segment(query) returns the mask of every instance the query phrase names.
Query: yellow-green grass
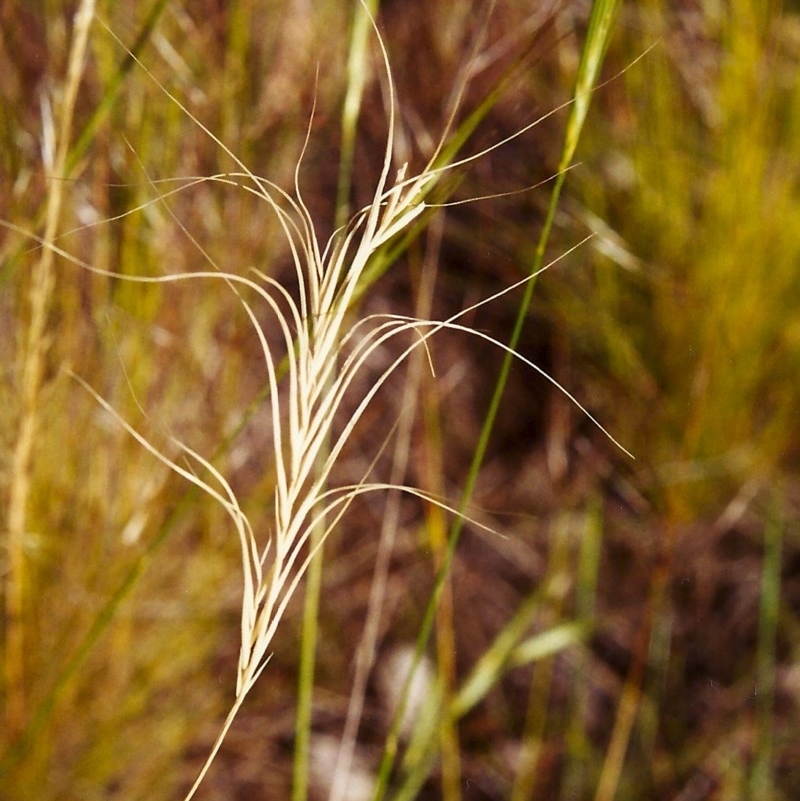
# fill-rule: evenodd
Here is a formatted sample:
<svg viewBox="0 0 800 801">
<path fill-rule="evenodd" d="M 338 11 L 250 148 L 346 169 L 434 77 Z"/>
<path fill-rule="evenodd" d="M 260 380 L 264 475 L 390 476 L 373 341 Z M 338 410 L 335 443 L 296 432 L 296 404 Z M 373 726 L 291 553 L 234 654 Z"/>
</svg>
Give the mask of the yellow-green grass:
<svg viewBox="0 0 800 801">
<path fill-rule="evenodd" d="M 800 18 L 792 4 L 741 2 L 676 9 L 669 3 L 652 2 L 626 8 L 611 61 L 620 65 L 653 44 L 648 56 L 599 102 L 582 153 L 593 168 L 575 176 L 580 189 L 566 208 L 574 221 L 599 223 L 601 234 L 593 271 L 545 288 L 570 330 L 570 346 L 596 401 L 628 441 L 635 435 L 637 461 L 609 479 L 637 518 L 660 521 L 642 526 L 642 536 L 650 538 L 650 588 L 632 664 L 626 675 L 627 703 L 621 701 L 615 731 L 622 781 L 638 760 L 643 772 L 626 787 L 626 797 L 635 797 L 645 774 L 657 785 L 701 775 L 726 798 L 792 795 L 797 773 L 783 770 L 785 782 L 779 790 L 778 766 L 793 761 L 780 734 L 798 723 L 796 706 L 779 707 L 745 689 L 762 685 L 767 693 L 797 656 L 796 615 L 791 609 L 793 574 L 780 571 L 779 521 L 792 513 L 797 475 L 798 342 L 795 299 L 800 291 L 797 176 L 800 93 L 797 52 Z M 689 725 L 691 703 L 676 715 L 670 701 L 678 687 L 704 676 L 710 685 L 724 675 L 725 686 L 699 731 Z M 725 709 L 744 706 L 755 700 L 751 729 Z M 729 591 L 748 609 L 746 621 L 730 618 Z M 775 631 L 789 654 L 782 668 L 775 663 Z M 721 643 L 738 627 L 739 646 L 730 651 Z M 783 757 L 771 750 L 774 736 L 783 741 Z M 697 631 L 682 617 L 694 609 Z M 775 611 L 776 596 L 785 600 L 780 614 Z M 762 550 L 766 561 L 758 583 Z"/>
</svg>

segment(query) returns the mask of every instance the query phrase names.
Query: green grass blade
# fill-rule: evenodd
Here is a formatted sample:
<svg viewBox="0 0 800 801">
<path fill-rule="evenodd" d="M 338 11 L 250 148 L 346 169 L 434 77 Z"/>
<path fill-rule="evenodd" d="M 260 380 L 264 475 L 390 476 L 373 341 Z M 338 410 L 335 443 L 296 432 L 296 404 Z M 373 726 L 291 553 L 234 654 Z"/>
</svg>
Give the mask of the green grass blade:
<svg viewBox="0 0 800 801">
<path fill-rule="evenodd" d="M 562 800 L 587 797 L 588 793 L 587 763 L 591 748 L 586 725 L 589 708 L 589 653 L 585 647 L 577 651 L 571 667 L 573 680 L 566 739 L 566 760 L 565 777 L 560 796 Z M 588 635 L 594 630 L 596 623 L 596 597 L 601 548 L 603 536 L 603 521 L 600 501 L 596 499 L 587 511 L 581 543 L 576 591 L 575 608 L 576 617 L 586 628 Z"/>
<path fill-rule="evenodd" d="M 298 668 L 298 688 L 295 731 L 295 743 L 293 764 L 292 801 L 304 801 L 308 796 L 308 783 L 313 707 L 313 697 L 320 600 L 322 589 L 322 582 L 324 551 L 321 540 L 325 530 L 324 518 L 315 528 L 309 546 L 317 551 L 308 568 L 305 587 L 301 634 L 300 658 Z"/>
<path fill-rule="evenodd" d="M 776 502 L 767 519 L 764 537 L 764 552 L 762 566 L 757 654 L 756 659 L 756 737 L 753 762 L 749 779 L 749 798 L 753 800 L 773 797 L 774 790 L 772 779 L 774 713 L 776 673 L 776 637 L 780 600 L 781 574 L 782 524 L 780 517 L 781 513 Z"/>
<path fill-rule="evenodd" d="M 86 121 L 69 153 L 66 172 L 69 176 L 83 156 L 116 102 L 124 82 L 136 64 L 141 52 L 150 40 L 157 24 L 168 4 L 168 0 L 155 0 L 143 23 L 139 32 L 105 89 L 101 101 Z"/>
<path fill-rule="evenodd" d="M 368 47 L 369 35 L 372 31 L 371 20 L 377 13 L 380 0 L 364 0 L 363 5 L 356 2 L 353 15 L 347 66 L 347 86 L 344 99 L 341 127 L 341 143 L 335 214 L 336 228 L 343 228 L 350 216 L 350 193 L 352 185 L 353 165 L 356 131 L 367 77 L 368 63 Z"/>
<path fill-rule="evenodd" d="M 566 167 L 573 157 L 588 110 L 588 104 L 600 70 L 611 32 L 612 23 L 618 6 L 618 0 L 598 0 L 593 3 L 588 35 L 583 50 L 574 91 L 574 100 L 579 96 L 585 101 L 571 106 L 560 163 L 561 167 L 552 191 L 547 214 L 530 270 L 534 275 L 541 267 L 564 181 Z M 504 358 L 464 486 L 459 511 L 464 513 L 474 492 L 479 471 L 483 462 L 511 368 L 513 357 L 508 353 Z M 416 652 L 419 659 L 430 637 L 436 612 L 463 527 L 463 516 L 458 516 L 450 529 L 447 546 L 418 635 Z M 402 702 L 388 736 L 383 756 L 379 767 L 374 801 L 384 797 L 399 745 L 398 729 L 403 707 Z M 513 351 L 518 344 L 532 298 L 535 280 L 528 281 L 509 343 L 509 349 Z"/>
</svg>

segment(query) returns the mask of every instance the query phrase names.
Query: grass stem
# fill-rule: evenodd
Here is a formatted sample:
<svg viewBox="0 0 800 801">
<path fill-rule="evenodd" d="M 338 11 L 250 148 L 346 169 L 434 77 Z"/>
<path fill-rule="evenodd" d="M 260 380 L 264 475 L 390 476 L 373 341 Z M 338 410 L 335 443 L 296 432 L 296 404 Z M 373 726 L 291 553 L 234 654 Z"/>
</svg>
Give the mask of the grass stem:
<svg viewBox="0 0 800 801">
<path fill-rule="evenodd" d="M 26 562 L 27 543 L 32 525 L 28 513 L 32 464 L 39 423 L 39 403 L 49 342 L 46 331 L 55 285 L 54 251 L 45 245 L 32 273 L 28 296 L 30 314 L 26 333 L 19 351 L 19 386 L 20 408 L 19 426 L 12 456 L 11 481 L 8 504 L 8 570 L 5 578 L 6 590 L 5 670 L 6 692 L 6 737 L 12 743 L 23 730 L 27 713 L 25 683 L 27 604 L 33 590 Z M 95 0 L 83 0 L 75 17 L 63 98 L 57 111 L 59 118 L 58 130 L 50 132 L 56 142 L 53 163 L 44 165 L 50 174 L 43 240 L 48 246 L 55 240 L 60 222 L 74 111 L 85 63 L 89 32 L 94 14 Z"/>
</svg>

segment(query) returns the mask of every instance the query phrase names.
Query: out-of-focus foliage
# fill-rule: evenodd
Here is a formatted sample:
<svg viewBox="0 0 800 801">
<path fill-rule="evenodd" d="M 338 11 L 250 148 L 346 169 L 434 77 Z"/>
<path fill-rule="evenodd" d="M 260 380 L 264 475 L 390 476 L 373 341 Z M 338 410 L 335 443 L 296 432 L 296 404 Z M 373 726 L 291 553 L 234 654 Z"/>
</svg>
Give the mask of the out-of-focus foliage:
<svg viewBox="0 0 800 801">
<path fill-rule="evenodd" d="M 683 521 L 716 514 L 741 491 L 747 496 L 777 480 L 785 469 L 796 473 L 799 442 L 796 420 L 800 389 L 791 378 L 800 369 L 800 345 L 795 300 L 800 292 L 800 242 L 795 234 L 800 216 L 800 86 L 797 44 L 800 28 L 797 13 L 780 13 L 780 4 L 739 0 L 721 5 L 645 3 L 628 8 L 614 55 L 619 66 L 652 44 L 654 48 L 610 90 L 596 111 L 593 141 L 585 148 L 595 169 L 580 172 L 583 206 L 575 214 L 595 214 L 609 226 L 593 275 L 591 308 L 572 306 L 563 315 L 572 322 L 581 349 L 596 358 L 610 413 L 637 443 L 638 455 L 652 475 L 646 492 L 659 509 Z"/>
</svg>

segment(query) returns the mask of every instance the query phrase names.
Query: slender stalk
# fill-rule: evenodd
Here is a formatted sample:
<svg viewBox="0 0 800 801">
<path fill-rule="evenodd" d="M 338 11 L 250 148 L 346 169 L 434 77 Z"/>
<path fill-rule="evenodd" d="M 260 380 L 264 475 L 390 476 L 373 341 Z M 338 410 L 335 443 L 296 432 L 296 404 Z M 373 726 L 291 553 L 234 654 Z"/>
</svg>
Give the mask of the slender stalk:
<svg viewBox="0 0 800 801">
<path fill-rule="evenodd" d="M 613 801 L 617 794 L 633 730 L 643 699 L 644 680 L 659 615 L 663 613 L 665 595 L 668 578 L 665 562 L 660 561 L 653 572 L 650 591 L 632 650 L 631 663 L 621 694 L 612 731 L 595 792 L 594 801 Z"/>
<path fill-rule="evenodd" d="M 617 10 L 618 0 L 594 0 L 586 40 L 583 48 L 573 95 L 574 101 L 570 109 L 560 161 L 547 212 L 530 267 L 530 274 L 535 276 L 541 269 L 567 171 L 574 156 L 609 39 L 612 25 Z M 536 283 L 535 278 L 526 283 L 508 346 L 488 409 L 466 483 L 462 504 L 464 508 L 472 494 L 498 412 L 513 361 L 512 352 L 516 351 L 527 317 Z M 450 534 L 457 539 L 462 524 L 456 520 Z"/>
<path fill-rule="evenodd" d="M 49 342 L 46 332 L 55 286 L 55 251 L 45 245 L 32 274 L 28 298 L 30 313 L 28 328 L 19 352 L 20 421 L 11 462 L 11 482 L 8 506 L 8 569 L 6 577 L 6 635 L 5 662 L 6 692 L 6 737 L 12 742 L 23 729 L 26 715 L 25 664 L 26 642 L 25 634 L 27 598 L 31 589 L 27 568 L 25 552 L 29 528 L 28 509 L 34 446 L 39 425 L 40 397 Z M 53 163 L 45 165 L 49 174 L 48 194 L 43 241 L 49 245 L 55 240 L 61 215 L 74 109 L 84 65 L 89 34 L 95 6 L 94 0 L 82 0 L 75 19 L 63 100 L 58 111 L 60 120 Z"/>
<path fill-rule="evenodd" d="M 434 377 L 429 374 L 422 384 L 422 406 L 424 432 L 423 481 L 422 488 L 439 497 L 446 497 L 441 420 L 438 390 Z M 438 608 L 436 626 L 436 664 L 442 703 L 445 708 L 452 699 L 456 682 L 456 637 L 452 590 L 448 583 L 444 590 L 442 602 Z M 445 801 L 458 801 L 461 797 L 461 766 L 459 736 L 456 718 L 443 716 L 439 725 L 442 779 L 442 796 Z M 430 505 L 425 509 L 425 525 L 431 550 L 434 570 L 440 569 L 446 551 L 447 520 L 444 509 Z M 444 226 L 444 215 L 439 215 L 431 226 L 431 240 L 435 241 L 435 256 L 427 259 L 421 271 L 419 295 L 426 300 L 426 308 L 418 307 L 419 317 L 429 316 L 434 289 L 435 271 L 433 264 L 438 257 Z"/>
<path fill-rule="evenodd" d="M 483 463 L 505 389 L 516 349 L 527 317 L 535 286 L 535 277 L 541 269 L 567 170 L 573 158 L 606 50 L 619 0 L 594 0 L 592 7 L 587 38 L 582 51 L 558 172 L 552 191 L 545 219 L 530 268 L 531 278 L 526 283 L 513 329 L 467 475 L 456 516 L 449 532 L 447 546 L 417 638 L 416 657 L 418 662 L 429 639 L 463 526 L 465 513 L 474 492 L 479 471 Z M 399 745 L 399 722 L 402 718 L 404 705 L 401 701 L 387 739 L 383 755 L 379 768 L 375 796 L 376 801 L 384 796 Z"/>
<path fill-rule="evenodd" d="M 562 800 L 587 797 L 587 764 L 590 747 L 586 724 L 589 708 L 589 655 L 586 648 L 578 648 L 572 667 L 573 687 L 570 702 L 569 722 L 566 734 L 567 761 L 560 796 Z M 576 590 L 575 609 L 577 618 L 587 626 L 588 632 L 592 632 L 595 626 L 596 610 L 596 595 L 603 530 L 603 522 L 599 499 L 595 499 L 586 513 L 586 520 L 581 540 L 580 557 Z"/>
<path fill-rule="evenodd" d="M 399 524 L 401 492 L 396 489 L 389 493 L 381 525 L 381 530 L 363 633 L 356 650 L 354 679 L 348 706 L 348 712 L 330 793 L 330 801 L 345 801 L 346 787 L 370 672 L 374 663 L 380 623 L 386 592 L 391 557 Z M 399 485 L 407 474 L 419 391 L 427 365 L 422 353 L 416 353 L 410 360 L 403 385 L 404 390 L 393 457 L 390 484 Z M 422 320 L 430 316 L 435 288 L 439 254 L 444 224 L 444 215 L 439 215 L 434 220 L 428 232 L 427 247 L 419 260 L 417 281 L 415 315 Z"/>
<path fill-rule="evenodd" d="M 311 548 L 317 552 L 308 569 L 303 613 L 297 706 L 292 792 L 293 801 L 306 801 L 308 790 L 308 767 L 311 735 L 315 655 L 317 642 L 319 605 L 322 585 L 323 541 L 326 526 L 324 517 L 314 529 L 311 540 Z M 340 155 L 335 217 L 335 229 L 343 229 L 351 215 L 349 199 L 352 177 L 356 129 L 367 75 L 368 37 L 371 30 L 372 19 L 377 11 L 378 0 L 365 0 L 364 4 L 356 3 L 353 14 L 347 69 L 347 87 L 344 101 L 341 128 L 342 141 Z M 321 475 L 328 454 L 327 450 L 320 457 L 318 470 Z M 349 760 L 345 758 L 342 766 L 345 777 L 349 769 Z"/>
<path fill-rule="evenodd" d="M 756 733 L 754 759 L 750 774 L 748 798 L 753 800 L 773 797 L 774 793 L 772 777 L 775 687 L 776 639 L 780 600 L 782 532 L 781 514 L 777 500 L 767 519 L 764 537 L 764 551 L 762 567 L 757 656 L 756 661 Z"/>
<path fill-rule="evenodd" d="M 379 0 L 364 0 L 364 4 L 356 3 L 354 8 L 347 66 L 347 87 L 343 104 L 341 131 L 342 140 L 339 161 L 339 172 L 336 201 L 336 228 L 342 228 L 350 217 L 350 194 L 352 179 L 356 129 L 367 75 L 368 36 L 371 30 L 371 18 L 375 16 L 378 10 Z"/>
<path fill-rule="evenodd" d="M 310 540 L 310 547 L 316 552 L 308 567 L 305 587 L 301 634 L 301 645 L 298 669 L 298 689 L 295 722 L 295 744 L 293 762 L 292 801 L 306 801 L 308 794 L 309 762 L 313 709 L 313 697 L 316 654 L 318 639 L 318 623 L 324 556 L 323 546 L 326 524 L 324 516 L 314 528 Z"/>
<path fill-rule="evenodd" d="M 73 175 L 90 144 L 94 141 L 101 126 L 106 120 L 118 97 L 126 78 L 136 64 L 138 55 L 149 41 L 157 23 L 167 5 L 167 0 L 155 0 L 140 29 L 134 42 L 119 65 L 105 88 L 102 98 L 88 119 L 81 127 L 67 153 L 62 170 L 58 175 L 69 176 Z M 0 273 L 0 285 L 9 280 L 21 257 L 24 250 L 18 249 L 11 252 L 3 269 Z M 46 205 L 37 213 L 34 228 L 38 229 L 40 224 L 47 219 L 50 213 L 51 195 L 48 191 Z"/>
<path fill-rule="evenodd" d="M 524 801 L 535 796 L 539 760 L 543 743 L 554 668 L 554 656 L 536 662 L 530 685 L 524 732 L 521 747 L 522 758 L 511 792 L 510 801 Z M 557 522 L 550 559 L 549 604 L 543 604 L 540 613 L 552 619 L 553 625 L 561 617 L 566 599 L 565 591 L 568 585 L 566 579 L 570 574 L 570 556 L 569 519 L 562 517 Z"/>
</svg>

